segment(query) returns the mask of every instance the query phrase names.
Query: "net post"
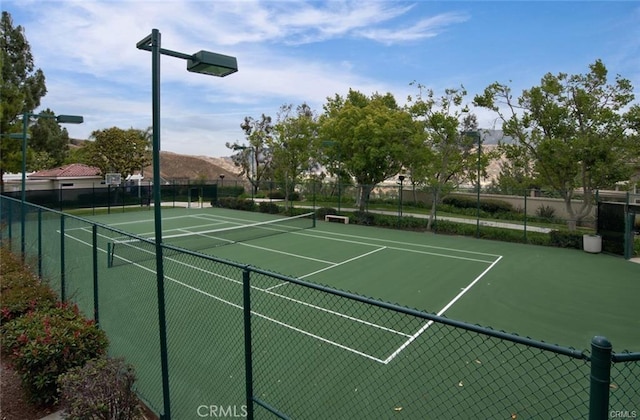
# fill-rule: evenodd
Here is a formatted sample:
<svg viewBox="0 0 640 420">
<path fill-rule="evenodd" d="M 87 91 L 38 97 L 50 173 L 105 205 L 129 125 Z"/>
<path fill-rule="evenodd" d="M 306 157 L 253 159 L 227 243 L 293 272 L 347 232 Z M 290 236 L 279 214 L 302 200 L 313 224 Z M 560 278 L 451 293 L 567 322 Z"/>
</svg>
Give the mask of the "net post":
<svg viewBox="0 0 640 420">
<path fill-rule="evenodd" d="M 113 247 L 114 249 L 114 244 L 111 243 L 113 242 L 108 242 L 107 245 L 107 267 L 109 268 L 113 267 L 113 256 L 114 252 Z"/>
<path fill-rule="evenodd" d="M 594 420 L 603 419 L 608 418 L 610 376 L 612 348 L 611 344 L 607 338 L 600 336 L 594 336 L 591 342 L 592 353 L 591 358 L 590 389 L 589 414 L 589 420 Z"/>
</svg>

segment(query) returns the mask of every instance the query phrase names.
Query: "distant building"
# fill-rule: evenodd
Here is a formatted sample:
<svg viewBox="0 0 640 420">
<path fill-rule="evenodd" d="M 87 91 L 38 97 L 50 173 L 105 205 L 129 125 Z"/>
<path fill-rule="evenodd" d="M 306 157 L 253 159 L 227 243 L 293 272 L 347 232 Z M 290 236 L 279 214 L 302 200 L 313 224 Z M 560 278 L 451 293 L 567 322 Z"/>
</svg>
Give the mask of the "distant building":
<svg viewBox="0 0 640 420">
<path fill-rule="evenodd" d="M 26 174 L 25 190 L 54 190 L 70 188 L 87 188 L 104 186 L 104 179 L 100 174 L 99 168 L 81 164 L 71 164 L 66 166 L 34 172 Z M 22 185 L 22 174 L 6 174 L 3 178 L 6 192 L 21 191 Z"/>
</svg>

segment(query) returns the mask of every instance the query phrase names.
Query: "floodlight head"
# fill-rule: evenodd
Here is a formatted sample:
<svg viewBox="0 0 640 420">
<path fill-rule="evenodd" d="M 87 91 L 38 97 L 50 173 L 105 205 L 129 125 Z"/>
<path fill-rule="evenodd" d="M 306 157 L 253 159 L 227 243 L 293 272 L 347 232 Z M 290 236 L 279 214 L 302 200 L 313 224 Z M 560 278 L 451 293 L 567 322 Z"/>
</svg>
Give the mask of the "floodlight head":
<svg viewBox="0 0 640 420">
<path fill-rule="evenodd" d="M 56 118 L 57 122 L 60 123 L 80 124 L 83 123 L 83 116 L 69 115 L 58 115 Z"/>
<path fill-rule="evenodd" d="M 403 180 L 404 182 L 405 177 L 404 175 L 399 175 L 398 179 L 402 182 Z"/>
<path fill-rule="evenodd" d="M 219 77 L 224 77 L 238 71 L 237 62 L 235 57 L 204 51 L 199 51 L 187 60 L 187 69 L 189 72 L 193 72 L 216 76 Z"/>
</svg>

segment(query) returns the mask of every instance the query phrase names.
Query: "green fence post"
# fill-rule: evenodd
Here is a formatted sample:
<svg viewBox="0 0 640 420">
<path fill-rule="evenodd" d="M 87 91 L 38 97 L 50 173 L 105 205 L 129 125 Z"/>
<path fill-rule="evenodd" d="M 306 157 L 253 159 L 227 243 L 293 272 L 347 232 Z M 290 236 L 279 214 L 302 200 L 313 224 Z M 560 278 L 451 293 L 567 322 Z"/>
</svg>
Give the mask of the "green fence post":
<svg viewBox="0 0 640 420">
<path fill-rule="evenodd" d="M 60 262 L 61 270 L 60 274 L 61 300 L 63 303 L 65 300 L 65 216 L 61 213 L 60 224 L 60 234 L 61 232 L 60 241 Z"/>
<path fill-rule="evenodd" d="M 250 273 L 246 268 L 243 272 L 243 303 L 244 325 L 245 369 L 245 381 L 247 417 L 250 420 L 254 419 L 253 398 L 253 383 L 252 360 L 251 324 L 251 312 L 250 289 Z"/>
<path fill-rule="evenodd" d="M 591 360 L 590 389 L 589 420 L 596 420 L 607 419 L 609 407 L 609 394 L 612 346 L 607 338 L 600 336 L 594 336 L 591 342 L 591 347 L 592 351 Z"/>
<path fill-rule="evenodd" d="M 92 228 L 92 237 L 93 271 L 93 286 L 94 320 L 96 325 L 99 326 L 99 311 L 98 288 L 98 255 L 97 232 L 97 225 L 93 223 Z"/>
<path fill-rule="evenodd" d="M 42 262 L 43 258 L 42 251 L 42 209 L 38 207 L 38 229 L 37 233 L 38 261 L 38 277 L 42 280 Z"/>
<path fill-rule="evenodd" d="M 529 190 L 525 189 L 524 194 L 524 242 L 527 243 L 527 199 L 528 191 Z"/>
<path fill-rule="evenodd" d="M 12 241 L 13 237 L 12 233 L 13 217 L 12 218 L 13 214 L 12 208 L 13 210 L 13 205 L 10 201 L 8 204 L 9 205 L 7 213 L 8 213 L 7 218 L 8 233 L 9 245 L 9 249 L 12 250 Z"/>
</svg>

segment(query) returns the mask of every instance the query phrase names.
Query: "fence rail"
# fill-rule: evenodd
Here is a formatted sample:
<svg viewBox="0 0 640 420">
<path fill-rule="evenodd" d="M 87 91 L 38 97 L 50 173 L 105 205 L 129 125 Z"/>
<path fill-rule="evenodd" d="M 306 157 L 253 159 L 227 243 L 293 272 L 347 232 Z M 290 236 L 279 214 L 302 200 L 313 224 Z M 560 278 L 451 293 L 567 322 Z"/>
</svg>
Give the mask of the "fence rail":
<svg viewBox="0 0 640 420">
<path fill-rule="evenodd" d="M 613 353 L 611 344 L 604 337 L 594 337 L 589 352 L 558 346 L 376 300 L 168 245 L 164 260 L 164 297 L 160 299 L 153 259 L 109 266 L 108 244 L 118 240 L 141 239 L 126 232 L 5 196 L 0 200 L 1 240 L 14 252 L 24 252 L 24 257 L 64 300 L 74 301 L 86 316 L 94 318 L 110 339 L 109 354 L 126 358 L 136 369 L 138 395 L 165 420 L 230 416 L 254 418 L 387 418 L 400 412 L 407 418 L 619 418 L 640 416 L 640 353 Z M 160 319 L 166 322 L 166 343 L 160 339 Z M 273 284 L 286 289 L 286 295 L 272 292 Z M 161 352 L 168 354 L 166 367 L 161 362 Z"/>
</svg>

